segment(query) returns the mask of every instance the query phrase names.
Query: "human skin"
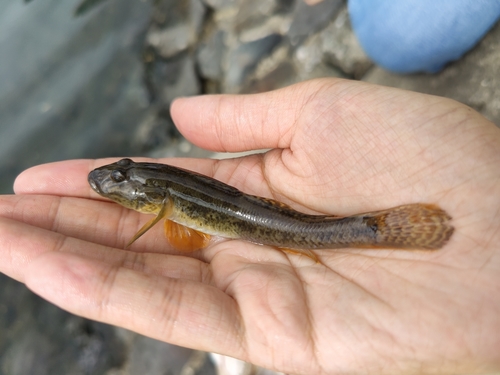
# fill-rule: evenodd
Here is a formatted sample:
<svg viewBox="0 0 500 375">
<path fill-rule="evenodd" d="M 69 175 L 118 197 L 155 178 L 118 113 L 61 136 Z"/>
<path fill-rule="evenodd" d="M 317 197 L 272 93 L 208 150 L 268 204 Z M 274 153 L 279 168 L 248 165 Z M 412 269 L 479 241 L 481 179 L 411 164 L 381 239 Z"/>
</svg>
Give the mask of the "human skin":
<svg viewBox="0 0 500 375">
<path fill-rule="evenodd" d="M 122 248 L 148 217 L 103 200 L 87 186 L 88 171 L 116 160 L 74 160 L 38 166 L 22 173 L 15 182 L 16 196 L 0 196 L 0 271 L 21 282 L 40 296 L 75 314 L 123 327 L 174 344 L 230 355 L 271 369 L 294 374 L 382 373 L 390 374 L 499 372 L 500 368 L 500 129 L 472 109 L 449 99 L 345 80 L 325 79 L 301 83 L 278 91 L 256 95 L 192 97 L 174 101 L 171 114 L 180 131 L 195 144 L 214 151 L 241 151 L 270 148 L 266 153 L 225 160 L 163 159 L 159 160 L 206 174 L 252 194 L 275 198 L 305 212 L 346 215 L 417 202 L 437 203 L 451 215 L 455 232 L 444 248 L 436 251 L 417 251 L 349 249 L 315 251 L 322 262 L 237 240 L 220 241 L 197 253 L 180 254 L 168 248 L 159 225 L 126 250 Z"/>
</svg>

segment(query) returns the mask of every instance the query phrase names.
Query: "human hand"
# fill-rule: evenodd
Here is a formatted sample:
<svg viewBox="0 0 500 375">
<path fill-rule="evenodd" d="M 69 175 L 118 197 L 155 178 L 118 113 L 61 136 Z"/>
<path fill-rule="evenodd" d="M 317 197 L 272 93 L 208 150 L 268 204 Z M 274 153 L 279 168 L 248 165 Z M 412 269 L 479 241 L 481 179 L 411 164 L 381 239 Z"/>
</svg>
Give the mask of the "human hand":
<svg viewBox="0 0 500 375">
<path fill-rule="evenodd" d="M 112 203 L 101 201 L 85 181 L 89 171 L 112 160 L 60 162 L 36 167 L 21 174 L 14 185 L 17 196 L 0 197 L 0 271 L 24 283 L 36 293 L 74 314 L 120 326 L 175 344 L 229 355 L 269 368 L 290 373 L 402 373 L 499 371 L 500 365 L 500 235 L 498 219 L 500 188 L 500 130 L 473 110 L 452 100 L 349 81 L 329 79 L 307 82 L 266 94 L 242 96 L 210 96 L 180 99 L 172 105 L 172 115 L 181 132 L 196 145 L 216 151 L 238 151 L 271 148 L 267 153 L 222 161 L 169 159 L 162 161 L 210 175 L 251 194 L 275 198 L 301 211 L 343 215 L 388 208 L 414 202 L 437 203 L 452 216 L 455 233 L 444 248 L 435 252 L 344 249 L 316 251 L 322 263 L 242 241 L 222 241 L 189 257 L 168 249 L 158 225 L 127 250 L 122 248 L 147 218 Z"/>
</svg>

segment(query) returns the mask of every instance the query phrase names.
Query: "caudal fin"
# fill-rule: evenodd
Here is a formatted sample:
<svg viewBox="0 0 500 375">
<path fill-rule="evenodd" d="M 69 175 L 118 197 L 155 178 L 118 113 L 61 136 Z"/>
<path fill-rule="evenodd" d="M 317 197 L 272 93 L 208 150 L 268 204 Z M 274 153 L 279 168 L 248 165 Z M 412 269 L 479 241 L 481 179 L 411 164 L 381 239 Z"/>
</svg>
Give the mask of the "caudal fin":
<svg viewBox="0 0 500 375">
<path fill-rule="evenodd" d="M 377 247 L 397 248 L 406 249 L 425 249 L 432 250 L 442 248 L 454 232 L 454 228 L 450 224 L 451 217 L 446 212 L 436 205 L 430 204 L 412 204 L 396 207 L 388 210 L 380 211 L 363 215 L 366 219 L 367 224 L 376 230 Z"/>
</svg>

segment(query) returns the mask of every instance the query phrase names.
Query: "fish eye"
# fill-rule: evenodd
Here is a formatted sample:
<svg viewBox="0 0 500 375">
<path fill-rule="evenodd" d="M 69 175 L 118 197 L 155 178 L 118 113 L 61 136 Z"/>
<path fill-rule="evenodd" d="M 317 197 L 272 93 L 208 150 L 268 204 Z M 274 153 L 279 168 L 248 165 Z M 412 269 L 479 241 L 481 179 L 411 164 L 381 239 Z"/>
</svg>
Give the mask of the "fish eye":
<svg viewBox="0 0 500 375">
<path fill-rule="evenodd" d="M 119 160 L 116 164 L 120 166 L 127 167 L 125 166 L 130 166 L 133 162 L 132 160 L 128 158 L 124 158 L 124 159 Z"/>
<path fill-rule="evenodd" d="M 125 174 L 121 171 L 119 170 L 115 170 L 111 172 L 110 176 L 113 181 L 118 183 L 124 181 L 126 178 Z"/>
</svg>

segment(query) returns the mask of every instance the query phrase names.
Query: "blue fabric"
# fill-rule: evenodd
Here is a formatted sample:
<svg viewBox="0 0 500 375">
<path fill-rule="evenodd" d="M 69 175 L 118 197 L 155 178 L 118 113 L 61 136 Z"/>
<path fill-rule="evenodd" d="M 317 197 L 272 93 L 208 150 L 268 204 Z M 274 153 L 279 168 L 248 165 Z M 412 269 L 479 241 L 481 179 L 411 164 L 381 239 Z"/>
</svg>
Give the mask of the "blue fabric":
<svg viewBox="0 0 500 375">
<path fill-rule="evenodd" d="M 389 70 L 402 73 L 422 71 L 436 72 L 442 69 L 448 62 L 459 59 L 462 55 L 474 46 L 495 23 L 500 17 L 500 0 L 349 0 L 348 7 L 353 29 L 360 43 L 371 59 L 381 66 Z"/>
</svg>

